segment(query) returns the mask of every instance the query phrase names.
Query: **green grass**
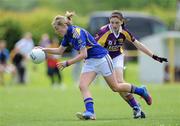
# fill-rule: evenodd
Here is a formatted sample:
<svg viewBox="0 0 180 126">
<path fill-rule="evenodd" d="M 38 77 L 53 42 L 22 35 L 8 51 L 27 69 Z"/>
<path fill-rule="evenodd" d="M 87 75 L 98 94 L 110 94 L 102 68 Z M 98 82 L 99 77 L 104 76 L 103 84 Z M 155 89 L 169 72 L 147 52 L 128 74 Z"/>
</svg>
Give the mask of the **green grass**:
<svg viewBox="0 0 180 126">
<path fill-rule="evenodd" d="M 136 97 L 141 104 L 143 109 L 146 113 L 147 117 L 146 119 L 140 119 L 136 120 L 132 119 L 132 111 L 126 103 L 120 98 L 118 94 L 112 92 L 107 86 L 103 86 L 99 84 L 94 84 L 90 87 L 93 94 L 95 103 L 95 109 L 97 117 L 97 121 L 79 121 L 75 116 L 76 111 L 83 111 L 84 107 L 82 99 L 80 94 L 79 89 L 73 86 L 71 76 L 70 77 L 71 68 L 69 68 L 62 73 L 70 76 L 64 79 L 67 86 L 66 90 L 62 90 L 61 88 L 53 88 L 49 86 L 49 81 L 44 75 L 45 69 L 42 69 L 43 65 L 37 67 L 36 71 L 30 71 L 29 75 L 32 75 L 30 81 L 27 86 L 16 86 L 18 85 L 11 86 L 6 83 L 6 87 L 0 87 L 0 126 L 87 126 L 115 126 L 119 125 L 124 126 L 178 126 L 180 125 L 180 113 L 179 109 L 180 103 L 180 95 L 179 93 L 180 89 L 180 85 L 176 84 L 156 85 L 148 85 L 148 88 L 152 94 L 153 100 L 153 106 L 147 106 L 143 100 L 138 97 Z M 126 75 L 126 80 L 131 81 L 139 82 L 137 75 L 132 77 L 131 78 L 131 73 L 137 73 L 138 68 L 136 64 L 128 64 L 127 69 Z M 28 69 L 32 68 L 32 64 L 30 64 Z M 41 75 L 37 73 L 41 73 Z"/>
</svg>

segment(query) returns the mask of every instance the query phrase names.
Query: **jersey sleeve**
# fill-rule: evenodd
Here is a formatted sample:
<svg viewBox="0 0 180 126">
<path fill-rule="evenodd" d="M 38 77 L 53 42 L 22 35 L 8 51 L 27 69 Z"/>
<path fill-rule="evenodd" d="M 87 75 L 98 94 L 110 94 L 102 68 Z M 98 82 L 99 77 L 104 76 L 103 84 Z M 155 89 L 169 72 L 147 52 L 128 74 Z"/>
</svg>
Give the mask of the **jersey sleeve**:
<svg viewBox="0 0 180 126">
<path fill-rule="evenodd" d="M 124 34 L 126 39 L 130 42 L 134 42 L 136 39 L 127 29 L 123 29 L 123 34 Z"/>
<path fill-rule="evenodd" d="M 108 36 L 109 36 L 110 32 L 107 28 L 109 26 L 106 25 L 102 27 L 101 27 L 99 31 L 97 32 L 95 36 L 95 40 L 102 46 L 104 47 L 106 41 Z"/>
<path fill-rule="evenodd" d="M 65 37 L 63 38 L 61 44 L 62 46 L 67 47 L 69 45 L 68 42 L 67 36 L 63 36 Z"/>
<path fill-rule="evenodd" d="M 97 42 L 104 33 L 102 29 L 102 27 L 95 35 L 95 39 Z"/>
</svg>

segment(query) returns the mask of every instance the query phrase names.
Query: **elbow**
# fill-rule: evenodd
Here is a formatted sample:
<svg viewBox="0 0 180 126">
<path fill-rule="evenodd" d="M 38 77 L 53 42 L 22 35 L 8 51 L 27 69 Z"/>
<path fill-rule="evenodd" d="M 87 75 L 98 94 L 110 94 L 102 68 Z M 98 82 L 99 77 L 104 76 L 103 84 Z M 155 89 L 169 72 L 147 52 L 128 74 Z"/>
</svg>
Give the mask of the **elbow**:
<svg viewBox="0 0 180 126">
<path fill-rule="evenodd" d="M 84 59 L 88 57 L 87 49 L 85 48 L 81 50 L 79 55 L 80 55 L 82 59 Z"/>
<path fill-rule="evenodd" d="M 82 55 L 83 60 L 84 59 L 87 58 L 87 53 L 86 53 Z"/>
<path fill-rule="evenodd" d="M 81 59 L 83 59 L 87 58 L 87 53 L 84 53 L 80 54 Z"/>
</svg>

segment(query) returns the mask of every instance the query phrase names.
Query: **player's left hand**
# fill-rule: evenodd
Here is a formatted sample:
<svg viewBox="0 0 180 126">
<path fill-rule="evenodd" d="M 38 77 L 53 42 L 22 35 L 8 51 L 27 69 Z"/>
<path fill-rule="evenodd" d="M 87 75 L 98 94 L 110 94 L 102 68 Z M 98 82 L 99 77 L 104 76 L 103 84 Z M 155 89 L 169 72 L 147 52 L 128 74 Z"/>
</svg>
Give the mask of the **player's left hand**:
<svg viewBox="0 0 180 126">
<path fill-rule="evenodd" d="M 69 66 L 68 63 L 68 61 L 62 61 L 64 62 L 59 62 L 56 64 L 58 68 L 58 69 L 62 71 L 64 68 Z"/>
<path fill-rule="evenodd" d="M 167 58 L 156 56 L 158 55 L 153 55 L 152 58 L 157 61 L 161 63 L 166 62 L 168 62 Z"/>
</svg>

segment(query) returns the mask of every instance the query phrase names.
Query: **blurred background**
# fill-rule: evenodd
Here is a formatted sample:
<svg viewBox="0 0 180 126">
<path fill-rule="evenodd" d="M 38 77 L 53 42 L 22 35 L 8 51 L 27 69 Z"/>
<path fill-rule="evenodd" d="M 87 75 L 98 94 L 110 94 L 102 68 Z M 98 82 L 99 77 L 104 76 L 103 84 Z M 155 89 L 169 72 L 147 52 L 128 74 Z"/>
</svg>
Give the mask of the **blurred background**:
<svg viewBox="0 0 180 126">
<path fill-rule="evenodd" d="M 180 80 L 180 75 L 179 58 L 178 49 L 180 45 L 173 41 L 178 41 L 178 32 L 170 34 L 168 31 L 176 31 L 180 30 L 180 26 L 179 22 L 180 18 L 180 2 L 177 0 L 136 0 L 132 2 L 132 0 L 118 0 L 113 2 L 109 0 L 51 0 L 53 1 L 45 0 L 32 0 L 28 1 L 22 0 L 0 0 L 1 4 L 0 5 L 0 39 L 6 43 L 6 47 L 9 52 L 8 61 L 11 65 L 6 71 L 13 75 L 5 75 L 5 79 L 1 79 L 1 83 L 10 82 L 15 80 L 9 80 L 10 76 L 16 76 L 16 83 L 38 83 L 36 82 L 31 82 L 34 74 L 30 74 L 30 73 L 39 69 L 44 71 L 41 76 L 45 78 L 50 75 L 51 81 L 45 81 L 45 83 L 55 83 L 51 77 L 53 73 L 51 69 L 48 66 L 54 67 L 53 62 L 54 64 L 60 59 L 57 57 L 49 56 L 50 58 L 46 63 L 36 66 L 29 62 L 28 52 L 36 45 L 44 46 L 58 47 L 60 38 L 55 34 L 51 25 L 51 22 L 54 16 L 58 14 L 63 14 L 67 11 L 75 11 L 76 15 L 73 21 L 75 25 L 78 25 L 88 30 L 94 36 L 100 27 L 108 23 L 108 18 L 113 10 L 120 10 L 128 21 L 126 26 L 132 34 L 150 47 L 155 53 L 169 58 L 170 59 L 168 64 L 162 65 L 155 63 L 151 66 L 147 67 L 147 64 L 151 65 L 151 59 L 138 53 L 136 49 L 131 43 L 127 42 L 125 43 L 124 47 L 127 51 L 125 52 L 127 61 L 131 64 L 136 64 L 138 72 L 136 81 L 156 83 L 173 82 Z M 79 63 L 69 70 L 72 71 L 72 78 L 78 78 L 79 74 L 73 74 L 76 73 L 80 73 L 81 63 Z M 77 53 L 69 47 L 64 57 L 69 57 L 74 55 Z M 151 77 L 147 76 L 148 74 L 152 73 L 152 67 L 161 71 Z M 57 74 L 58 83 L 62 82 L 63 75 L 56 70 L 55 74 Z M 174 43 L 169 46 L 169 38 L 172 38 L 170 43 Z M 65 83 L 69 83 L 66 78 L 64 78 Z M 30 69 L 29 75 L 28 73 L 26 69 Z M 167 44 L 163 44 L 165 40 Z M 149 41 L 148 36 L 151 36 Z M 32 65 L 32 68 L 27 67 Z M 24 55 L 19 56 L 21 53 Z M 23 44 L 27 42 L 29 44 Z M 146 43 L 147 41 L 151 42 Z"/>
<path fill-rule="evenodd" d="M 37 45 L 42 35 L 46 31 L 51 37 L 55 35 L 53 30 L 50 24 L 51 24 L 52 18 L 58 14 L 64 14 L 67 10 L 71 11 L 75 11 L 77 15 L 74 19 L 74 23 L 85 28 L 88 28 L 88 24 L 91 13 L 97 11 L 119 10 L 126 11 L 133 11 L 144 12 L 151 15 L 158 17 L 165 24 L 168 29 L 174 29 L 176 19 L 177 5 L 177 0 L 145 0 L 141 1 L 137 0 L 132 2 L 131 0 L 118 0 L 114 2 L 107 0 L 90 0 L 92 1 L 84 0 L 51 0 L 53 1 L 45 0 L 32 0 L 28 1 L 22 0 L 1 0 L 0 8 L 1 8 L 0 14 L 1 18 L 0 27 L 1 25 L 0 37 L 5 39 L 9 39 L 8 42 L 10 41 L 11 44 L 8 43 L 8 48 L 12 49 L 14 43 L 19 40 L 23 33 L 28 31 L 32 32 L 33 38 Z"/>
</svg>

